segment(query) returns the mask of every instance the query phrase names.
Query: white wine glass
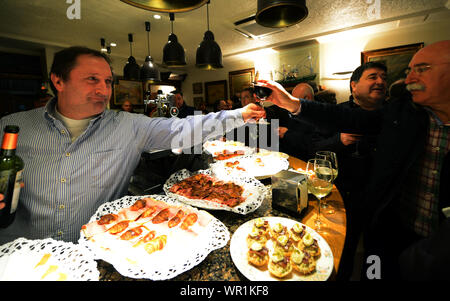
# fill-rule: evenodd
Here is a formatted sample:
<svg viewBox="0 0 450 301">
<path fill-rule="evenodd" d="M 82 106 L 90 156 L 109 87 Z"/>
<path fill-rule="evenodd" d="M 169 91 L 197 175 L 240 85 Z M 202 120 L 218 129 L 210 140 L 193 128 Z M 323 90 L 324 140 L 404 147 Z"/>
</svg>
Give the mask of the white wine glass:
<svg viewBox="0 0 450 301">
<path fill-rule="evenodd" d="M 332 168 L 332 182 L 334 183 L 338 175 L 338 162 L 336 153 L 331 151 L 317 151 L 315 155 L 315 158 L 322 159 L 330 161 Z M 322 202 L 322 207 L 323 209 L 327 209 L 327 214 L 331 214 L 335 212 L 333 208 L 332 209 L 328 202 Z"/>
<path fill-rule="evenodd" d="M 317 232 L 322 230 L 321 229 L 324 224 L 321 219 L 321 203 L 322 199 L 330 193 L 333 187 L 333 183 L 332 181 L 333 175 L 332 171 L 331 162 L 327 160 L 320 159 L 314 158 L 316 159 L 310 159 L 307 163 L 306 170 L 307 168 L 307 183 L 308 189 L 318 200 L 318 213 L 315 222 Z"/>
</svg>

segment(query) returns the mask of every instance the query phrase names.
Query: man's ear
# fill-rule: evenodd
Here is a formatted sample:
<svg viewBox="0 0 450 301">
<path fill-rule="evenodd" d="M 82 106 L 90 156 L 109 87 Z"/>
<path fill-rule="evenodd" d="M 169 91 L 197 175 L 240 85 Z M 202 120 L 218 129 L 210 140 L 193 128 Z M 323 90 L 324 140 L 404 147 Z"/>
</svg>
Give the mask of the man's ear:
<svg viewBox="0 0 450 301">
<path fill-rule="evenodd" d="M 353 92 L 354 91 L 356 86 L 358 82 L 356 81 L 351 81 L 350 86 L 351 84 L 351 91 Z"/>
<path fill-rule="evenodd" d="M 50 78 L 54 86 L 59 93 L 62 89 L 62 86 L 63 82 L 62 78 L 52 73 L 51 75 L 50 73 Z"/>
</svg>

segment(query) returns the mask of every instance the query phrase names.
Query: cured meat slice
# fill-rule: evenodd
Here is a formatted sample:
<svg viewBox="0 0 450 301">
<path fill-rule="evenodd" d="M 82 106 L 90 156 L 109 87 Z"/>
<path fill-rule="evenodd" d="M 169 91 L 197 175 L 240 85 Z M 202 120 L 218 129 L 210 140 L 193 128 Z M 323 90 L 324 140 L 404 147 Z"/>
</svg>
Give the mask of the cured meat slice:
<svg viewBox="0 0 450 301">
<path fill-rule="evenodd" d="M 234 183 L 221 181 L 204 174 L 196 174 L 181 181 L 175 184 L 170 188 L 170 192 L 178 194 L 191 199 L 201 199 L 219 203 L 230 207 L 234 207 L 245 201 L 244 197 L 242 196 L 244 188 Z"/>
</svg>

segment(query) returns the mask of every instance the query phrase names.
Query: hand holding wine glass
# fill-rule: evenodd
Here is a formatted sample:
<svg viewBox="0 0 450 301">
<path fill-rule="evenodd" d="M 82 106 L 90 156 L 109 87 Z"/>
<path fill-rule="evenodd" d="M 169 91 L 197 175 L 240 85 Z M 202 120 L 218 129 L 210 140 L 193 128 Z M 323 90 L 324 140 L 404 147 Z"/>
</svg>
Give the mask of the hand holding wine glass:
<svg viewBox="0 0 450 301">
<path fill-rule="evenodd" d="M 314 171 L 307 173 L 307 183 L 308 189 L 312 194 L 316 196 L 319 201 L 318 208 L 318 213 L 317 217 L 315 221 L 317 231 L 320 231 L 323 224 L 321 217 L 321 203 L 322 199 L 330 193 L 333 187 L 332 179 L 333 175 L 332 169 L 330 161 L 316 158 L 317 159 L 310 159 L 307 163 L 307 171 Z"/>
</svg>

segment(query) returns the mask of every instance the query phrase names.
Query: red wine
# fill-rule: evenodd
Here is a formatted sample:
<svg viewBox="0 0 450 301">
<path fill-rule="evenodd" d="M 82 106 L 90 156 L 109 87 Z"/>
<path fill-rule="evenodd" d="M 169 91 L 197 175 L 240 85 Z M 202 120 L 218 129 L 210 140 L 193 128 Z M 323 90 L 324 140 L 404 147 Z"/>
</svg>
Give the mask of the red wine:
<svg viewBox="0 0 450 301">
<path fill-rule="evenodd" d="M 271 89 L 266 87 L 260 86 L 255 85 L 254 87 L 254 91 L 257 96 L 262 99 L 263 99 L 271 95 L 272 91 Z"/>
</svg>

